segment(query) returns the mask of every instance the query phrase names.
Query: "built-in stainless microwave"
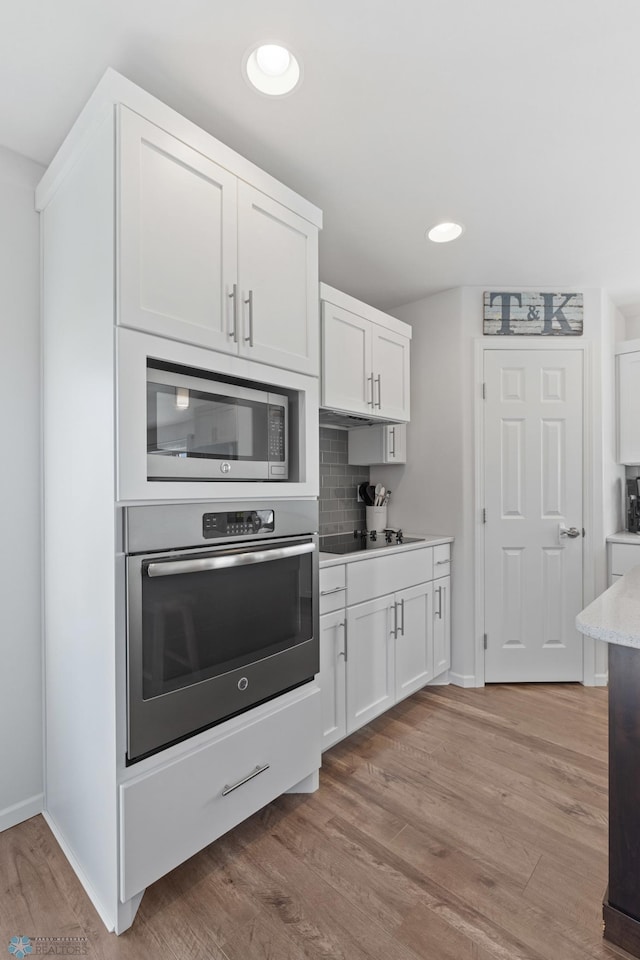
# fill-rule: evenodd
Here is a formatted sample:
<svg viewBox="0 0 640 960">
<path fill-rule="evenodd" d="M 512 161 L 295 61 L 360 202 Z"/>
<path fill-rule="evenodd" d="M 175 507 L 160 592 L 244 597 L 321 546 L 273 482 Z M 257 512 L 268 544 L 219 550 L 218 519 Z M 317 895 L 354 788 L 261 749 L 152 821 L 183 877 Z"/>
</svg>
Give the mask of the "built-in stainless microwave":
<svg viewBox="0 0 640 960">
<path fill-rule="evenodd" d="M 257 384 L 247 384 L 198 376 L 196 371 L 150 360 L 147 367 L 147 475 L 149 479 L 174 481 L 247 480 L 288 480 L 288 398 L 271 392 Z"/>
</svg>

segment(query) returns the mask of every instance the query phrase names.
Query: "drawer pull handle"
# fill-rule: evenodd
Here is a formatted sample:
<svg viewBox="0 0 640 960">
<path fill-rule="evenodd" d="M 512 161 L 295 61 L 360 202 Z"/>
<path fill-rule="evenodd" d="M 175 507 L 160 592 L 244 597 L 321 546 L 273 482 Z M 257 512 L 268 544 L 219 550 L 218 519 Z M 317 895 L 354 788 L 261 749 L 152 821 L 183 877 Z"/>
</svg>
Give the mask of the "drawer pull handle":
<svg viewBox="0 0 640 960">
<path fill-rule="evenodd" d="M 436 565 L 448 564 L 451 561 L 448 559 L 443 559 L 445 560 L 440 560 L 436 561 Z"/>
<path fill-rule="evenodd" d="M 235 783 L 230 785 L 225 785 L 222 791 L 222 796 L 226 796 L 242 786 L 270 768 L 270 764 L 257 765 L 254 770 L 246 776 Z"/>
<path fill-rule="evenodd" d="M 339 586 L 328 590 L 321 591 L 319 595 L 324 596 L 332 594 L 346 590 L 343 586 Z"/>
</svg>

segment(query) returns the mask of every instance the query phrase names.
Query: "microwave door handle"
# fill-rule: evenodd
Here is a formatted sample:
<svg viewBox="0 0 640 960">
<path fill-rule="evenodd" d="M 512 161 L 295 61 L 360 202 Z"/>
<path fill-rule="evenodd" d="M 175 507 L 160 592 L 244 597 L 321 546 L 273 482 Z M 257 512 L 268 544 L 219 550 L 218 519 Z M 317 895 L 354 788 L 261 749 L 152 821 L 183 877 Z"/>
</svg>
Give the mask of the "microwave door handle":
<svg viewBox="0 0 640 960">
<path fill-rule="evenodd" d="M 316 546 L 312 543 L 305 543 L 267 550 L 225 554 L 199 559 L 194 558 L 175 561 L 165 561 L 149 563 L 146 569 L 149 577 L 168 576 L 217 570 L 283 559 L 314 552 Z"/>
</svg>

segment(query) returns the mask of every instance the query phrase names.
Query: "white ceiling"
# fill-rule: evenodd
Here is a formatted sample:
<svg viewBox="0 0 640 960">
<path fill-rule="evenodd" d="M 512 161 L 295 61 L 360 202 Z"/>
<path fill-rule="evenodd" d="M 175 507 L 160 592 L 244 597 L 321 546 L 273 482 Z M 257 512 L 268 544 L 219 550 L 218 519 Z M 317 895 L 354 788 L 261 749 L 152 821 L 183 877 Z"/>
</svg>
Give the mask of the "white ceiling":
<svg viewBox="0 0 640 960">
<path fill-rule="evenodd" d="M 3 0 L 0 17 L 0 144 L 47 164 L 107 66 L 115 68 L 324 209 L 325 227 L 321 237 L 321 279 L 382 308 L 408 302 L 450 286 L 473 285 L 567 290 L 603 285 L 628 315 L 640 313 L 640 2 L 633 0 L 256 0 Z M 249 46 L 266 39 L 289 45 L 304 66 L 303 85 L 290 97 L 271 101 L 251 90 L 240 73 L 241 58 Z M 454 244 L 435 245 L 424 240 L 425 228 L 448 218 L 463 222 L 467 232 Z"/>
</svg>

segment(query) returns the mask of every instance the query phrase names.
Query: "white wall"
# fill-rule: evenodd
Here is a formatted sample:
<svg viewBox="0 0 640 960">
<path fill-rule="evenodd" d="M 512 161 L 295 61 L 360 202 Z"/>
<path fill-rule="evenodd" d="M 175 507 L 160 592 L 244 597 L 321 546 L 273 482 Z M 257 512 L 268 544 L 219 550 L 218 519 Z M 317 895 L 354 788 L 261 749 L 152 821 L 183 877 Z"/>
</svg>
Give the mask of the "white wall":
<svg viewBox="0 0 640 960">
<path fill-rule="evenodd" d="M 472 352 L 463 335 L 464 301 L 466 291 L 459 287 L 394 310 L 394 315 L 412 325 L 413 335 L 411 350 L 411 421 L 407 430 L 407 466 L 371 467 L 371 482 L 382 481 L 392 492 L 389 509 L 389 523 L 406 531 L 454 535 L 452 589 L 452 680 L 471 685 L 475 682 L 475 660 L 473 648 L 474 615 L 473 546 L 473 422 L 469 415 L 473 377 L 470 367 Z"/>
<path fill-rule="evenodd" d="M 34 189 L 44 168 L 0 146 L 0 380 L 5 407 L 3 422 L 0 498 L 2 545 L 0 552 L 0 608 L 3 617 L 0 638 L 1 687 L 0 714 L 0 830 L 10 826 L 40 811 L 42 803 L 42 710 L 40 569 L 41 559 L 40 490 L 40 417 L 39 220 L 34 208 Z"/>
<path fill-rule="evenodd" d="M 371 469 L 372 483 L 380 480 L 393 491 L 389 513 L 389 524 L 402 526 L 407 532 L 448 533 L 455 536 L 452 593 L 452 682 L 473 685 L 477 671 L 476 654 L 479 644 L 474 616 L 475 590 L 475 538 L 478 518 L 474 515 L 475 467 L 474 438 L 474 399 L 479 385 L 475 383 L 474 344 L 482 335 L 482 300 L 484 288 L 470 287 L 451 290 L 389 312 L 412 325 L 412 420 L 408 428 L 408 465 Z M 620 504 L 623 470 L 615 462 L 615 426 L 613 345 L 623 331 L 623 320 L 601 289 L 585 290 L 584 340 L 590 342 L 592 391 L 588 402 L 589 434 L 593 452 L 593 469 L 590 477 L 591 501 L 585 508 L 585 525 L 589 541 L 584 548 L 588 561 L 584 604 L 606 587 L 606 536 L 621 528 Z M 607 660 L 602 646 L 585 640 L 585 675 L 591 682 L 604 683 Z M 536 340 L 514 340 L 514 347 L 536 346 Z"/>
<path fill-rule="evenodd" d="M 640 339 L 640 316 L 626 318 L 626 329 L 623 330 L 619 340 L 631 339 Z"/>
</svg>

